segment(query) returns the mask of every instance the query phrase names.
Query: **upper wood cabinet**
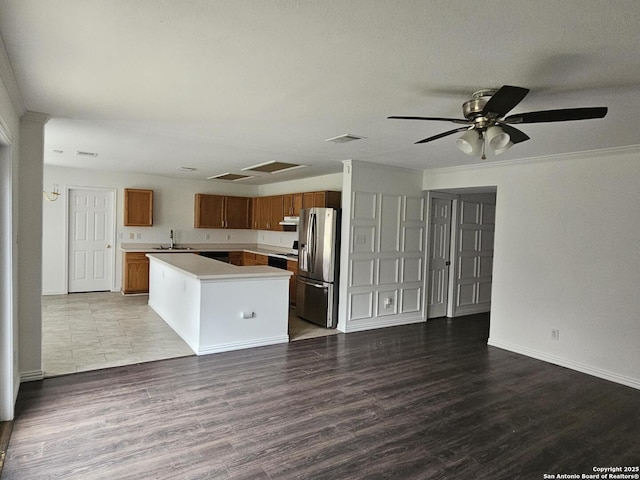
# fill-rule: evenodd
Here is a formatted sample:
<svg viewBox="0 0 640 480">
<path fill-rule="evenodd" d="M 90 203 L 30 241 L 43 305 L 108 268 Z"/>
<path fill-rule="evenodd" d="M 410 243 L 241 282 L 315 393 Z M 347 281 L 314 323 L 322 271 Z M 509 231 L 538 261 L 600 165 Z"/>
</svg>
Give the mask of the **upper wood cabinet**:
<svg viewBox="0 0 640 480">
<path fill-rule="evenodd" d="M 239 197 L 204 194 L 195 194 L 194 207 L 194 228 L 218 228 L 241 229 L 251 229 L 251 203 L 252 199 L 248 197 Z"/>
<path fill-rule="evenodd" d="M 153 226 L 153 190 L 143 189 L 136 189 L 124 188 L 124 226 Z"/>
<path fill-rule="evenodd" d="M 322 207 L 335 208 L 340 208 L 341 204 L 341 192 L 335 191 L 318 191 L 316 192 L 307 192 L 303 194 L 302 203 L 302 208 Z"/>
<path fill-rule="evenodd" d="M 278 224 L 284 219 L 283 195 L 276 195 L 278 196 L 258 197 L 254 199 L 254 205 L 253 228 L 260 230 L 272 230 L 281 231 L 283 227 Z"/>
<path fill-rule="evenodd" d="M 283 195 L 283 200 L 284 216 L 299 216 L 303 203 L 303 193 L 296 193 L 294 194 L 287 194 Z"/>
</svg>

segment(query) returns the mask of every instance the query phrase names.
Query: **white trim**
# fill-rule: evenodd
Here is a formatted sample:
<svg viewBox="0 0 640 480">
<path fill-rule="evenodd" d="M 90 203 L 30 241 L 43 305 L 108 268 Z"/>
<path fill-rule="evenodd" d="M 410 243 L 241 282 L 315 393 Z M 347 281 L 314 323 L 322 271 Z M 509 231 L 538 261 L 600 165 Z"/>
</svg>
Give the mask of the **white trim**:
<svg viewBox="0 0 640 480">
<path fill-rule="evenodd" d="M 409 317 L 405 317 L 389 319 L 390 318 L 385 317 L 369 319 L 351 320 L 347 323 L 344 333 L 348 333 L 367 330 L 413 324 L 426 322 L 426 319 L 422 316 L 411 316 Z"/>
<path fill-rule="evenodd" d="M 13 189 L 12 182 L 13 174 L 12 170 L 13 150 L 2 123 L 0 127 L 0 267 L 0 421 L 8 421 L 13 419 L 15 402 L 17 398 L 19 386 L 19 378 L 16 371 L 14 335 L 13 315 L 14 311 L 13 298 L 14 289 L 13 280 L 13 240 L 12 213 L 13 203 L 12 199 Z"/>
<path fill-rule="evenodd" d="M 34 370 L 30 371 L 22 372 L 20 374 L 20 383 L 24 383 L 26 382 L 43 380 L 44 376 L 44 371 L 42 370 Z"/>
<path fill-rule="evenodd" d="M 227 343 L 204 346 L 198 349 L 196 353 L 198 355 L 203 355 L 230 351 L 278 344 L 290 342 L 288 334 L 283 336 L 279 336 L 241 342 L 231 342 Z"/>
<path fill-rule="evenodd" d="M 568 359 L 518 345 L 489 338 L 487 344 L 491 346 L 523 355 L 583 373 L 600 378 L 624 385 L 640 390 L 640 378 L 634 378 L 622 375 L 606 370 L 594 367 L 587 364 L 572 361 Z"/>
</svg>

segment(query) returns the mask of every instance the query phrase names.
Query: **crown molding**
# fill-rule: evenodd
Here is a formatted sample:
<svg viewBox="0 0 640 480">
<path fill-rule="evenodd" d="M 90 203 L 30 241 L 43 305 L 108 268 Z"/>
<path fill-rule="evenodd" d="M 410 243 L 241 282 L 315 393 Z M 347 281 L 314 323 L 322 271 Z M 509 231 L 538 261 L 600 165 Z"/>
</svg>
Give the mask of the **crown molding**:
<svg viewBox="0 0 640 480">
<path fill-rule="evenodd" d="M 41 112 L 25 111 L 21 118 L 22 121 L 28 121 L 36 123 L 46 124 L 50 118 L 49 114 L 39 113 Z"/>
<path fill-rule="evenodd" d="M 0 79 L 8 93 L 15 110 L 20 118 L 26 110 L 18 85 L 15 74 L 6 50 L 2 37 L 0 35 Z"/>
<path fill-rule="evenodd" d="M 556 154 L 534 157 L 501 161 L 486 162 L 474 164 L 470 164 L 448 167 L 429 169 L 424 170 L 426 174 L 453 172 L 497 167 L 516 166 L 520 166 L 530 164 L 553 162 L 576 159 L 582 159 L 622 155 L 627 154 L 636 154 L 640 153 L 640 145 L 631 145 L 627 146 L 615 147 L 594 150 Z"/>
</svg>

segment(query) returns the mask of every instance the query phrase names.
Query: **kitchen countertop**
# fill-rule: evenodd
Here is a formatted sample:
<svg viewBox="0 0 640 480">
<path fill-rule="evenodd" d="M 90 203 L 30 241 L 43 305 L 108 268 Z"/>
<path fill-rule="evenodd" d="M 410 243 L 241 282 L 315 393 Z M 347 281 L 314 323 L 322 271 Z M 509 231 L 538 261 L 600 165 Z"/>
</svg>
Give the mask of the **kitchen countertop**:
<svg viewBox="0 0 640 480">
<path fill-rule="evenodd" d="M 168 244 L 146 243 L 122 243 L 119 248 L 125 252 L 156 253 L 187 253 L 210 252 L 221 252 L 244 251 L 266 255 L 284 255 L 294 253 L 292 249 L 281 248 L 273 246 L 266 246 L 258 244 L 206 243 L 192 243 L 178 244 L 179 247 L 189 247 L 188 249 L 180 250 L 159 249 L 160 246 L 167 248 Z M 290 260 L 297 261 L 297 257 L 285 257 Z"/>
<path fill-rule="evenodd" d="M 248 278 L 259 278 L 288 277 L 292 275 L 292 272 L 285 270 L 267 266 L 237 266 L 191 253 L 155 253 L 147 253 L 148 257 L 160 262 L 173 268 L 180 270 L 186 274 L 200 280 L 218 280 Z"/>
</svg>

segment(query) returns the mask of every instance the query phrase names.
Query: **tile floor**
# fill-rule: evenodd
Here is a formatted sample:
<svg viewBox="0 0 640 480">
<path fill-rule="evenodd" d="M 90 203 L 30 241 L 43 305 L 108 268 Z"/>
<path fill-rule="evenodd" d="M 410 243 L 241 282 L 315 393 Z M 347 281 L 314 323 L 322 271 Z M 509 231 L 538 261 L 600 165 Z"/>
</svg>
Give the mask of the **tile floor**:
<svg viewBox="0 0 640 480">
<path fill-rule="evenodd" d="M 124 296 L 117 292 L 93 292 L 42 297 L 43 327 L 43 365 L 45 377 L 57 376 L 71 373 L 192 355 L 192 351 L 182 339 L 147 305 L 148 296 Z M 292 341 L 338 333 L 335 329 L 323 329 L 296 317 L 293 309 L 289 321 L 289 334 Z"/>
</svg>

